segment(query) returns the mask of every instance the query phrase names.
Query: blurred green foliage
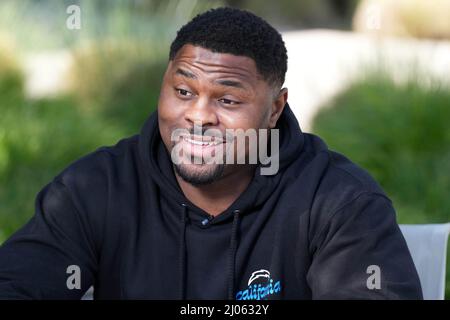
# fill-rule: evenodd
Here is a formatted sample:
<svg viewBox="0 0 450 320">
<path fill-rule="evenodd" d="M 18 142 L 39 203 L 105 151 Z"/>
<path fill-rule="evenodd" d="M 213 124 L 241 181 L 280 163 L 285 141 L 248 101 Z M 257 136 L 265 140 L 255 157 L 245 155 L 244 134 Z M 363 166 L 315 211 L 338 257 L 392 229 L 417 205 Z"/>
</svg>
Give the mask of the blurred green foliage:
<svg viewBox="0 0 450 320">
<path fill-rule="evenodd" d="M 355 83 L 347 90 L 338 96 L 316 116 L 313 131 L 323 137 L 330 147 L 342 153 L 371 172 L 394 200 L 397 207 L 400 222 L 407 223 L 450 222 L 450 127 L 448 123 L 450 116 L 450 91 L 439 86 L 427 89 L 412 81 L 403 85 L 397 85 L 386 76 L 377 74 L 367 77 L 364 81 Z"/>
<path fill-rule="evenodd" d="M 6 39 L 0 38 L 0 97 L 2 97 L 2 104 L 11 105 L 16 99 L 20 98 L 23 94 L 23 87 L 24 77 L 22 73 L 18 62 L 15 56 L 15 49 L 12 43 Z"/>
<path fill-rule="evenodd" d="M 77 48 L 83 45 L 111 40 L 128 43 L 132 41 L 145 45 L 155 54 L 165 54 L 168 50 L 167 44 L 175 37 L 177 31 L 185 22 L 198 13 L 223 4 L 221 0 L 19 0 L 0 0 L 0 31 L 6 30 L 12 33 L 21 49 L 31 51 L 68 48 Z M 78 5 L 81 9 L 81 30 L 72 30 L 66 28 L 66 20 L 69 16 L 66 12 L 69 5 Z"/>
<path fill-rule="evenodd" d="M 122 43 L 118 44 L 102 43 L 80 50 L 75 50 L 73 68 L 71 74 L 73 91 L 76 92 L 77 105 L 85 113 L 93 113 L 98 115 L 101 119 L 118 125 L 125 130 L 128 135 L 139 130 L 144 121 L 155 108 L 159 94 L 159 90 L 166 66 L 166 61 L 152 55 L 151 51 L 134 43 Z"/>
<path fill-rule="evenodd" d="M 228 5 L 249 10 L 265 18 L 272 24 L 284 30 L 306 28 L 329 28 L 350 30 L 352 25 L 352 17 L 359 0 L 288 0 L 264 1 L 264 5 L 260 0 L 225 0 Z"/>
<path fill-rule="evenodd" d="M 82 59 L 91 68 L 84 68 L 78 73 L 74 72 L 74 83 L 81 83 L 90 89 L 85 92 L 85 96 L 71 95 L 59 97 L 34 100 L 27 99 L 23 93 L 23 76 L 19 69 L 11 69 L 7 72 L 0 72 L 0 92 L 5 93 L 0 95 L 0 243 L 27 221 L 34 212 L 34 199 L 38 191 L 56 175 L 73 161 L 103 145 L 112 145 L 120 139 L 138 132 L 146 118 L 155 110 L 159 93 L 159 86 L 166 63 L 148 63 L 138 59 L 128 62 L 126 70 L 121 68 L 113 69 L 114 65 L 120 66 L 120 59 L 115 61 L 108 69 L 91 62 L 98 61 L 99 57 L 95 54 L 85 54 Z"/>
<path fill-rule="evenodd" d="M 344 154 L 370 172 L 382 186 L 393 201 L 398 215 L 398 221 L 403 224 L 428 223 L 445 223 L 450 221 L 450 124 L 450 89 L 435 83 L 427 88 L 413 80 L 398 85 L 383 72 L 366 75 L 365 79 L 356 82 L 330 102 L 315 118 L 313 131 L 322 137 L 330 148 Z M 447 269 L 447 287 L 446 296 L 450 299 L 450 263 Z"/>
</svg>

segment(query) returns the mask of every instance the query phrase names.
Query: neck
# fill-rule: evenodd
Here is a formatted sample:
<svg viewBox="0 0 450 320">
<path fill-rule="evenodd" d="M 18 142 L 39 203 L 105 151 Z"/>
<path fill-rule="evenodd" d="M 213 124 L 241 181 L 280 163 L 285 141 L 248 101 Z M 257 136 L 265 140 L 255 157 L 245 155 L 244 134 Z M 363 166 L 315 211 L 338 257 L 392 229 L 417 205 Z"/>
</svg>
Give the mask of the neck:
<svg viewBox="0 0 450 320">
<path fill-rule="evenodd" d="M 217 216 L 229 207 L 245 190 L 251 181 L 255 170 L 255 166 L 244 166 L 240 169 L 228 174 L 225 173 L 219 180 L 207 185 L 195 186 L 185 181 L 175 172 L 175 175 L 179 185 L 187 199 L 200 208 L 213 216 Z"/>
</svg>

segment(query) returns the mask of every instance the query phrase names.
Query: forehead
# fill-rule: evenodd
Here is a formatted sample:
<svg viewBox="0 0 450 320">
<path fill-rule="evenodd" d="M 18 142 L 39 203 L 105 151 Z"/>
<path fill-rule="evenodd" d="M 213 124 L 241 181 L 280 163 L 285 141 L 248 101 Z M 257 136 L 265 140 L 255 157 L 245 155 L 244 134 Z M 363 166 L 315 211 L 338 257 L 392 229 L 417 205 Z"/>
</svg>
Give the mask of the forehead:
<svg viewBox="0 0 450 320">
<path fill-rule="evenodd" d="M 178 51 L 171 63 L 171 68 L 175 70 L 179 67 L 187 67 L 194 71 L 210 73 L 217 73 L 232 77 L 237 77 L 250 82 L 258 81 L 262 79 L 256 67 L 254 60 L 245 56 L 241 56 L 225 53 L 217 53 L 202 47 L 186 44 Z"/>
</svg>

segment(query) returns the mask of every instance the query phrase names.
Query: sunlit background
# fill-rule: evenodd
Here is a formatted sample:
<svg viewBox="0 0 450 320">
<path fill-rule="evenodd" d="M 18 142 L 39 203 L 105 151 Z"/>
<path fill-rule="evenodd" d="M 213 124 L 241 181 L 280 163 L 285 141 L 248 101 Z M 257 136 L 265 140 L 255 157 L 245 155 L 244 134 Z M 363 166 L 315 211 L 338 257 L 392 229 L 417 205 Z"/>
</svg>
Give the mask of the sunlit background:
<svg viewBox="0 0 450 320">
<path fill-rule="evenodd" d="M 113 145 L 120 139 L 138 132 L 148 115 L 155 110 L 162 76 L 167 62 L 170 43 L 179 28 L 198 13 L 210 8 L 225 5 L 248 9 L 263 17 L 281 31 L 288 50 L 289 62 L 285 86 L 290 90 L 288 102 L 297 116 L 303 130 L 320 135 L 332 149 L 342 153 L 371 172 L 391 197 L 397 210 L 399 223 L 442 223 L 450 220 L 450 0 L 365 0 L 359 1 L 291 0 L 266 1 L 248 0 L 208 1 L 170 0 L 66 0 L 0 0 L 0 243 L 30 218 L 34 211 L 34 199 L 38 191 L 71 162 L 103 145 Z M 71 4 L 80 7 L 79 29 L 73 22 L 73 11 L 66 11 Z M 447 268 L 447 299 L 450 298 L 450 268 Z"/>
</svg>

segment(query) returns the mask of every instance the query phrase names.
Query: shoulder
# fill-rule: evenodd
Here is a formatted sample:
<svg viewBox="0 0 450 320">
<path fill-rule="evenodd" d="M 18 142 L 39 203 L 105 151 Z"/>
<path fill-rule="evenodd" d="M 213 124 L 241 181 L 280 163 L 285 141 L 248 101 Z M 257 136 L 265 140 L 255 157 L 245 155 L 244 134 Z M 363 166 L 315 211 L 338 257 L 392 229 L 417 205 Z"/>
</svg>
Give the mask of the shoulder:
<svg viewBox="0 0 450 320">
<path fill-rule="evenodd" d="M 316 172 L 316 193 L 335 196 L 326 198 L 337 198 L 343 200 L 349 200 L 363 193 L 372 193 L 387 197 L 386 194 L 379 184 L 366 169 L 363 168 L 341 153 L 330 150 L 323 140 L 318 136 L 310 134 L 305 134 L 306 137 L 305 150 L 307 160 L 304 166 L 311 172 Z"/>
<path fill-rule="evenodd" d="M 55 179 L 69 188 L 86 189 L 98 188 L 102 185 L 107 184 L 109 180 L 113 179 L 116 172 L 116 168 L 129 159 L 136 151 L 137 147 L 138 135 L 119 140 L 114 146 L 104 146 L 78 159 L 66 167 Z"/>
<path fill-rule="evenodd" d="M 111 190 L 116 186 L 120 186 L 120 181 L 123 181 L 122 174 L 123 168 L 129 167 L 132 162 L 129 158 L 134 153 L 137 137 L 133 136 L 119 141 L 116 145 L 101 147 L 94 151 L 78 159 L 69 165 L 50 182 L 41 192 L 41 196 L 44 196 L 44 202 L 49 212 L 55 212 L 59 214 L 69 208 L 71 208 L 80 214 L 91 218 L 104 216 L 107 213 Z"/>
<path fill-rule="evenodd" d="M 391 201 L 377 181 L 372 177 L 370 173 L 340 153 L 330 150 L 320 138 L 314 135 L 307 134 L 305 151 L 308 155 L 308 161 L 305 165 L 305 175 L 312 176 L 314 172 L 314 179 L 310 181 L 312 197 L 309 210 L 310 218 L 310 231 L 313 235 L 318 233 L 335 220 L 343 222 L 347 219 L 350 219 L 350 215 L 357 215 L 370 207 L 385 208 L 381 210 L 370 210 L 372 217 L 368 216 L 369 219 L 376 219 L 385 217 L 388 215 L 391 219 L 394 212 Z"/>
<path fill-rule="evenodd" d="M 81 221 L 83 226 L 90 226 L 88 230 L 95 230 L 92 237 L 96 239 L 97 247 L 100 247 L 102 231 L 105 223 L 105 219 L 111 219 L 108 212 L 108 202 L 111 197 L 110 192 L 119 179 L 118 167 L 122 166 L 135 148 L 136 135 L 119 141 L 115 146 L 102 147 L 78 159 L 69 165 L 38 193 L 37 201 L 42 208 L 42 212 L 45 216 L 45 220 L 62 227 L 67 232 L 72 232 L 77 224 Z"/>
</svg>

